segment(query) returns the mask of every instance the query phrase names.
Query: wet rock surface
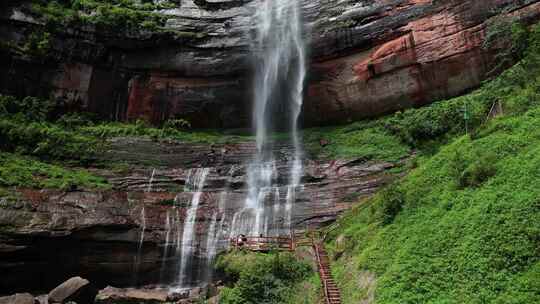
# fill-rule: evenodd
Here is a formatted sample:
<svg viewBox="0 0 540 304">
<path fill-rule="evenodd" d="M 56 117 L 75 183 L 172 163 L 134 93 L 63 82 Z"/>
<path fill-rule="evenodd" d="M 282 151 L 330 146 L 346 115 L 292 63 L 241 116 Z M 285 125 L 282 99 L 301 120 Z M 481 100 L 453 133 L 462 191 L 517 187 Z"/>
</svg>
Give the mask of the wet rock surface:
<svg viewBox="0 0 540 304">
<path fill-rule="evenodd" d="M 142 284 L 173 283 L 178 279 L 178 254 L 187 210 L 194 195 L 193 189 L 188 186 L 192 174 L 201 167 L 208 167 L 208 175 L 203 187 L 194 227 L 196 245 L 193 251 L 197 259 L 190 265 L 196 277 L 204 279 L 209 244 L 208 239 L 210 226 L 219 226 L 216 243 L 217 251 L 226 247 L 230 236 L 230 226 L 234 216 L 243 206 L 247 195 L 246 184 L 246 164 L 253 152 L 254 143 L 211 145 L 174 142 L 155 142 L 148 139 L 120 138 L 113 140 L 110 151 L 101 155 L 104 161 L 126 164 L 127 168 L 120 171 L 97 169 L 93 172 L 107 178 L 113 188 L 107 191 L 94 191 L 82 190 L 66 192 L 49 190 L 18 189 L 20 199 L 12 201 L 3 200 L 0 204 L 0 270 L 8 279 L 0 281 L 0 293 L 11 293 L 19 291 L 46 292 L 70 277 L 81 275 L 102 288 L 108 285 L 122 287 Z M 330 222 L 354 203 L 369 196 L 395 176 L 388 171 L 400 164 L 359 160 L 306 160 L 302 184 L 293 208 L 292 225 L 298 231 Z M 278 234 L 285 220 L 280 213 L 286 202 L 288 173 L 287 165 L 292 157 L 287 144 L 278 144 L 274 145 L 280 156 L 276 163 L 277 173 L 275 182 L 277 186 L 265 201 L 273 223 L 269 230 Z"/>
<path fill-rule="evenodd" d="M 129 33 L 114 30 L 97 32 L 93 27 L 70 28 L 53 35 L 50 52 L 46 58 L 35 58 L 1 47 L 0 65 L 7 72 L 0 76 L 0 92 L 19 95 L 55 96 L 68 109 L 82 109 L 94 112 L 107 119 L 130 120 L 141 118 L 157 124 L 171 117 L 188 118 L 194 127 L 234 128 L 248 126 L 252 93 L 251 64 L 251 30 L 257 21 L 252 17 L 261 1 L 204 1 L 182 0 L 176 8 L 160 11 L 167 16 L 167 28 L 183 35 L 164 35 L 149 32 Z M 496 50 L 483 49 L 488 23 L 498 16 L 509 16 L 528 22 L 534 22 L 540 18 L 540 3 L 536 0 L 435 1 L 427 0 L 358 1 L 354 0 L 302 0 L 305 25 L 305 35 L 310 44 L 310 74 L 304 107 L 304 125 L 313 125 L 342 123 L 364 117 L 371 117 L 400 109 L 421 105 L 460 94 L 479 85 L 497 64 L 492 55 Z M 28 34 L 40 29 L 41 25 L 20 7 L 27 1 L 13 1 L 0 16 L 0 36 L 7 45 L 24 46 Z"/>
</svg>

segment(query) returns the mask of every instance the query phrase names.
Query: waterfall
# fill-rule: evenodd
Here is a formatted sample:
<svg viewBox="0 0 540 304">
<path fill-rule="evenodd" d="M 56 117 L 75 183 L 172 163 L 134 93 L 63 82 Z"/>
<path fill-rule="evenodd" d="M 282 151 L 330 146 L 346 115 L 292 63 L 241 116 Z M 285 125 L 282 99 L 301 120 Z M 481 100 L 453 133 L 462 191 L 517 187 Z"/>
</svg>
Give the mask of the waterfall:
<svg viewBox="0 0 540 304">
<path fill-rule="evenodd" d="M 303 99 L 303 86 L 306 73 L 305 62 L 305 48 L 302 35 L 302 26 L 299 5 L 298 1 L 284 0 L 272 0 L 261 3 L 256 15 L 257 35 L 253 51 L 256 57 L 256 69 L 254 87 L 254 98 L 253 123 L 256 133 L 256 154 L 248 167 L 248 193 L 243 209 L 235 214 L 232 222 L 231 237 L 240 234 L 253 235 L 268 234 L 270 223 L 269 213 L 273 210 L 266 211 L 265 200 L 271 197 L 277 178 L 277 173 L 270 135 L 278 123 L 276 107 L 281 99 L 285 99 L 289 102 L 286 106 L 289 120 L 288 124 L 294 153 L 289 165 L 289 174 L 287 190 L 287 201 L 285 207 L 281 212 L 285 222 L 285 230 L 290 231 L 292 212 L 292 206 L 296 198 L 296 193 L 302 174 L 302 153 L 301 142 L 298 130 L 298 121 L 301 111 Z M 279 214 L 274 210 L 274 219 Z"/>
<path fill-rule="evenodd" d="M 152 171 L 151 176 L 149 180 L 148 186 L 146 192 L 151 192 L 152 188 L 153 180 L 154 182 L 155 172 L 156 172 L 155 167 Z"/>
<path fill-rule="evenodd" d="M 146 218 L 145 207 L 143 206 L 141 210 L 141 212 L 140 216 L 142 229 L 141 230 L 140 237 L 138 245 L 138 256 L 140 256 L 144 240 L 145 233 L 146 227 Z"/>
<path fill-rule="evenodd" d="M 140 220 L 141 230 L 140 236 L 137 249 L 137 254 L 135 258 L 134 280 L 134 285 L 139 283 L 138 282 L 139 270 L 140 269 L 142 250 L 144 241 L 146 226 L 146 218 L 145 207 L 143 206 L 141 210 L 140 216 Z"/>
<path fill-rule="evenodd" d="M 216 253 L 217 238 L 217 234 L 218 234 L 216 230 L 217 218 L 218 213 L 216 212 L 212 215 L 212 219 L 208 230 L 207 244 L 206 245 L 208 266 L 210 266 L 210 264 L 214 258 Z"/>
<path fill-rule="evenodd" d="M 169 250 L 170 244 L 170 238 L 172 230 L 172 224 L 171 222 L 175 219 L 171 219 L 171 215 L 169 211 L 168 210 L 166 214 L 165 225 L 165 231 L 166 231 L 164 248 L 163 251 L 163 257 L 160 272 L 160 282 L 163 282 L 164 278 L 165 269 L 166 265 L 166 261 L 168 257 Z"/>
<path fill-rule="evenodd" d="M 189 209 L 188 209 L 184 223 L 181 241 L 180 271 L 179 276 L 179 283 L 182 288 L 187 283 L 186 279 L 189 275 L 188 273 L 190 264 L 196 244 L 195 232 L 194 227 L 195 229 L 196 218 L 202 192 L 206 178 L 209 172 L 209 168 L 203 168 L 201 169 L 196 169 L 190 170 L 186 184 L 186 189 L 189 190 L 194 191 Z"/>
</svg>

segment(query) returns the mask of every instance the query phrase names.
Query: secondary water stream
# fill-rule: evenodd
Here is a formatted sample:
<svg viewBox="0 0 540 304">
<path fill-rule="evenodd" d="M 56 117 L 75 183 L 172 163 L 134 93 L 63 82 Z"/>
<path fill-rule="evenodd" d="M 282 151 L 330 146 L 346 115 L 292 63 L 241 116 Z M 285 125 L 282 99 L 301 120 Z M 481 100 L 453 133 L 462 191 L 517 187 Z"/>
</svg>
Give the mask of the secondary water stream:
<svg viewBox="0 0 540 304">
<path fill-rule="evenodd" d="M 189 270 L 193 255 L 194 250 L 197 245 L 195 226 L 198 209 L 205 181 L 209 172 L 209 168 L 203 168 L 199 169 L 195 169 L 191 170 L 186 183 L 186 191 L 194 191 L 189 209 L 188 209 L 184 224 L 181 241 L 180 271 L 179 272 L 179 285 L 182 286 L 186 285 L 187 280 L 190 276 Z"/>
</svg>

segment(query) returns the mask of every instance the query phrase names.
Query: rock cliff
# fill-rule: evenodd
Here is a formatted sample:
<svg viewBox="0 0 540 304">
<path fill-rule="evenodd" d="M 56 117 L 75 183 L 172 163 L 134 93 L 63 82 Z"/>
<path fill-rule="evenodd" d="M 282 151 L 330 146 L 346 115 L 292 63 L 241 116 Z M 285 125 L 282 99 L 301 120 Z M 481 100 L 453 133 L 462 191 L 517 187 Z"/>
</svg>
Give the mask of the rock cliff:
<svg viewBox="0 0 540 304">
<path fill-rule="evenodd" d="M 67 110 L 80 109 L 94 112 L 107 119 L 122 120 L 144 119 L 157 124 L 171 117 L 187 118 L 196 127 L 248 127 L 251 99 L 251 30 L 259 0 L 243 1 L 222 1 L 190 0 L 174 1 L 176 7 L 159 10 L 166 19 L 167 35 L 150 31 L 134 32 L 83 26 L 49 29 L 48 52 L 42 56 L 33 56 L 22 51 L 32 33 L 43 31 L 45 26 L 39 17 L 28 13 L 29 0 L 7 1 L 0 17 L 0 37 L 2 41 L 0 64 L 6 72 L 0 76 L 0 92 L 21 95 L 54 96 Z M 497 65 L 492 51 L 483 47 L 488 25 L 493 18 L 511 16 L 524 21 L 537 20 L 540 15 L 540 3 L 536 0 L 439 1 L 435 0 L 302 0 L 306 39 L 310 42 L 310 78 L 307 86 L 303 117 L 305 125 L 340 123 L 425 104 L 462 93 L 480 84 Z"/>
<path fill-rule="evenodd" d="M 225 248 L 230 236 L 229 227 L 235 213 L 242 207 L 246 197 L 246 165 L 254 152 L 255 144 L 251 142 L 212 145 L 175 142 L 157 142 L 142 138 L 116 138 L 110 142 L 109 151 L 100 156 L 105 161 L 125 165 L 116 169 L 94 169 L 95 173 L 108 179 L 113 189 L 106 191 L 73 190 L 68 192 L 48 190 L 18 189 L 13 197 L 0 200 L 0 270 L 8 279 L 0 280 L 0 294 L 21 291 L 47 291 L 72 276 L 80 275 L 99 285 L 128 286 L 174 282 L 178 275 L 178 247 L 187 211 L 194 194 L 186 185 L 197 168 L 204 167 L 209 169 L 201 197 L 195 225 L 195 254 L 198 258 L 193 263 L 193 280 L 204 279 L 206 267 L 197 266 L 207 262 L 209 229 L 213 222 L 221 228 L 216 241 L 218 250 Z M 394 163 L 367 161 L 359 159 L 329 161 L 312 159 L 306 161 L 305 173 L 302 179 L 303 190 L 294 205 L 292 219 L 294 228 L 298 231 L 334 220 L 339 213 L 349 208 L 352 203 L 370 195 L 394 176 L 390 171 L 401 163 Z M 266 202 L 268 208 L 274 210 L 285 205 L 287 191 L 287 163 L 291 156 L 291 148 L 285 144 L 275 144 L 280 158 L 276 165 L 279 173 L 276 179 L 284 188 L 277 188 L 277 194 L 271 193 Z M 274 219 L 278 226 L 281 220 L 276 212 Z"/>
</svg>

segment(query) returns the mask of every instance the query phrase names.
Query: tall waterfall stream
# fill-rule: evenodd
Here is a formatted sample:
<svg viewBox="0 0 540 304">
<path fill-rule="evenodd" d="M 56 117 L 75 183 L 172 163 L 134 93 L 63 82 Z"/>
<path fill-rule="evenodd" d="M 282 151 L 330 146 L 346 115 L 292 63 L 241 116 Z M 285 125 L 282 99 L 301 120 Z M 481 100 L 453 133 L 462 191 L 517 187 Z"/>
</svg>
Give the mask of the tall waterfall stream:
<svg viewBox="0 0 540 304">
<path fill-rule="evenodd" d="M 303 87 L 306 74 L 305 61 L 306 53 L 302 33 L 302 25 L 298 1 L 282 0 L 262 1 L 254 16 L 255 34 L 252 46 L 255 73 L 253 87 L 253 125 L 256 136 L 256 151 L 251 160 L 247 165 L 247 195 L 240 210 L 228 217 L 226 213 L 228 189 L 220 193 L 218 210 L 213 211 L 208 224 L 206 238 L 197 237 L 197 215 L 202 199 L 204 202 L 204 189 L 207 178 L 212 174 L 209 168 L 194 168 L 189 171 L 184 191 L 193 193 L 183 223 L 178 207 L 168 212 L 164 223 L 166 243 L 163 250 L 164 259 L 169 259 L 171 254 L 178 260 L 176 274 L 173 284 L 176 289 L 188 288 L 211 278 L 212 261 L 216 255 L 219 248 L 227 246 L 219 242 L 240 235 L 253 236 L 290 235 L 293 207 L 303 171 L 301 139 L 298 130 L 298 123 L 303 101 Z M 287 177 L 279 177 L 272 133 L 279 130 L 289 132 L 292 151 L 287 158 Z M 206 250 L 204 263 L 195 262 L 200 247 Z M 163 278 L 168 271 L 165 261 L 161 265 L 160 277 L 163 282 L 172 280 Z M 151 175 L 148 190 L 152 187 L 155 171 Z M 179 202 L 175 199 L 175 207 L 184 202 Z M 234 175 L 234 165 L 229 174 Z"/>
</svg>

